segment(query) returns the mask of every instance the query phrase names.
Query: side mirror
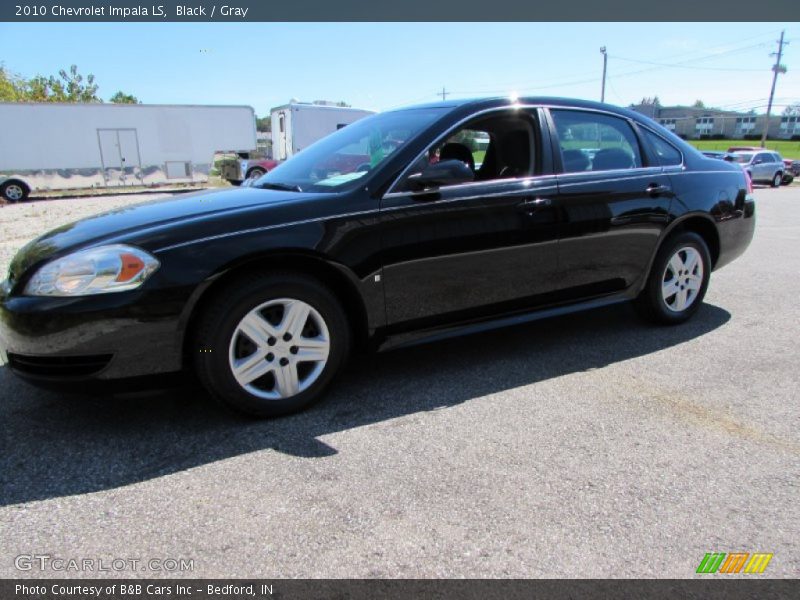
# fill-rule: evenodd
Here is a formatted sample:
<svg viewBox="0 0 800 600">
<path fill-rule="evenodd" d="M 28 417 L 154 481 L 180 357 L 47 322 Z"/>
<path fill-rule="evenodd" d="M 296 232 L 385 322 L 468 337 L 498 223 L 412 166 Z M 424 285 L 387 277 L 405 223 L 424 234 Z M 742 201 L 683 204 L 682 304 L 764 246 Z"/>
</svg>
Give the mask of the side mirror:
<svg viewBox="0 0 800 600">
<path fill-rule="evenodd" d="M 755 165 L 760 164 L 764 161 L 762 159 L 758 158 L 757 158 L 753 160 L 752 164 Z"/>
<path fill-rule="evenodd" d="M 454 159 L 450 159 L 437 162 L 428 166 L 420 173 L 409 176 L 408 181 L 413 189 L 419 191 L 443 186 L 469 182 L 474 180 L 474 173 L 464 162 Z"/>
</svg>

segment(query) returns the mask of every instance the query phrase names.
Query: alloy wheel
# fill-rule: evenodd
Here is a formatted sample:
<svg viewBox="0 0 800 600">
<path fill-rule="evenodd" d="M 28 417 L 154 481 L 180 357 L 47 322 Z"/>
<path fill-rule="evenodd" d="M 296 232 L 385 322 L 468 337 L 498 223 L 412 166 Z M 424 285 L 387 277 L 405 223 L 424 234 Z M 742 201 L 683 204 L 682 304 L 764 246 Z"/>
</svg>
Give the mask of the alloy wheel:
<svg viewBox="0 0 800 600">
<path fill-rule="evenodd" d="M 319 312 L 312 306 L 300 300 L 289 298 L 279 298 L 261 304 L 246 314 L 236 327 L 229 344 L 229 366 L 235 379 L 241 387 L 254 396 L 268 400 L 280 400 L 292 397 L 308 389 L 321 375 L 327 363 L 330 352 L 330 337 L 327 325 Z"/>
<path fill-rule="evenodd" d="M 691 306 L 697 298 L 703 284 L 704 269 L 701 254 L 694 247 L 684 246 L 677 250 L 667 263 L 662 278 L 661 293 L 662 299 L 667 308 L 674 312 L 682 312 Z"/>
</svg>

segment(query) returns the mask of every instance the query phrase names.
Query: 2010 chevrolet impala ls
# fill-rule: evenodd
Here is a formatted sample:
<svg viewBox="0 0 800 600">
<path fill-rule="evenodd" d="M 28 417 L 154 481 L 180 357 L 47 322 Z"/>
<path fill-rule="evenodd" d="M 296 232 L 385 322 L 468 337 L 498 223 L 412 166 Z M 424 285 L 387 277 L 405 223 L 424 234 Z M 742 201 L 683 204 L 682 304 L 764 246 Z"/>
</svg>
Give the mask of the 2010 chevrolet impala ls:
<svg viewBox="0 0 800 600">
<path fill-rule="evenodd" d="M 657 124 L 639 114 L 603 104 L 552 98 L 498 99 L 437 103 L 365 117 L 315 144 L 246 187 L 173 198 L 120 209 L 60 227 L 27 244 L 14 258 L 0 294 L 0 354 L 14 373 L 35 383 L 118 379 L 192 369 L 211 394 L 238 410 L 269 417 L 301 409 L 319 397 L 355 346 L 379 349 L 631 300 L 649 320 L 675 325 L 693 316 L 704 298 L 710 274 L 744 252 L 754 232 L 754 202 L 746 175 L 738 165 L 707 158 Z"/>
</svg>

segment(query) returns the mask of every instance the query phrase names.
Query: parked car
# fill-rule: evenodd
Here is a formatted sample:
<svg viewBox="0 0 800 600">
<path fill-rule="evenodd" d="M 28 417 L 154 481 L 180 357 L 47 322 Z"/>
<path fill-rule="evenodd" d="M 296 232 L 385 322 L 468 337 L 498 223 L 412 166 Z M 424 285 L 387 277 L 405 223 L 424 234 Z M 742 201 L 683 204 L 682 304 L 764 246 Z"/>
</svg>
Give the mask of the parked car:
<svg viewBox="0 0 800 600">
<path fill-rule="evenodd" d="M 761 149 L 760 151 L 737 151 L 733 153 L 733 157 L 734 161 L 741 165 L 750 176 L 753 182 L 769 183 L 773 187 L 778 187 L 783 183 L 784 177 L 785 166 L 781 157 L 778 153 Z"/>
<path fill-rule="evenodd" d="M 800 161 L 789 159 L 783 159 L 784 167 L 785 166 L 782 184 L 787 185 L 791 183 L 795 177 L 800 176 Z M 730 158 L 734 152 L 759 152 L 764 150 L 763 148 L 755 146 L 735 146 L 728 149 L 728 155 Z"/>
<path fill-rule="evenodd" d="M 88 384 L 184 369 L 195 372 L 211 394 L 239 411 L 268 417 L 298 410 L 319 398 L 354 348 L 383 349 L 629 301 L 649 320 L 667 325 L 684 322 L 699 310 L 712 272 L 742 255 L 753 237 L 755 205 L 747 178 L 737 165 L 707 158 L 658 124 L 636 112 L 592 102 L 552 98 L 496 99 L 436 103 L 366 117 L 324 138 L 245 187 L 169 198 L 91 217 L 48 232 L 19 250 L 0 289 L 0 354 L 14 374 L 41 385 Z M 464 141 L 482 137 L 490 140 L 485 150 L 471 149 Z M 366 156 L 364 163 L 343 169 L 343 156 Z"/>
<path fill-rule="evenodd" d="M 703 155 L 710 158 L 714 158 L 720 160 L 725 160 L 732 161 L 732 155 L 730 152 L 714 151 L 702 151 Z"/>
<path fill-rule="evenodd" d="M 250 158 L 248 154 L 244 153 L 237 158 L 229 158 L 219 162 L 220 177 L 235 185 L 240 185 L 243 181 L 260 177 L 277 166 L 278 161 L 261 157 L 262 158 Z"/>
<path fill-rule="evenodd" d="M 728 148 L 727 152 L 732 153 L 744 151 L 747 152 L 756 152 L 761 151 L 766 149 L 759 146 L 733 146 Z"/>
</svg>

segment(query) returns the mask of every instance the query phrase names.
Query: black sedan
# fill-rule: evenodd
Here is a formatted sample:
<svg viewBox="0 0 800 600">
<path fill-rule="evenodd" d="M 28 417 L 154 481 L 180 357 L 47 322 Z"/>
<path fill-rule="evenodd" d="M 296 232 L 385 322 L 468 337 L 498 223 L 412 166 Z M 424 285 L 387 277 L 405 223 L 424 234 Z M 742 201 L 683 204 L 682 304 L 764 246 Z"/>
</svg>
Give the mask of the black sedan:
<svg viewBox="0 0 800 600">
<path fill-rule="evenodd" d="M 176 197 L 117 210 L 60 227 L 27 244 L 14 258 L 0 293 L 0 355 L 14 373 L 37 384 L 88 383 L 184 370 L 194 371 L 210 393 L 236 409 L 260 416 L 284 414 L 304 407 L 319 397 L 355 347 L 382 349 L 631 300 L 645 317 L 660 323 L 677 324 L 693 316 L 702 302 L 712 272 L 744 253 L 754 232 L 754 203 L 745 173 L 735 164 L 709 159 L 654 122 L 634 112 L 592 102 L 550 98 L 448 101 L 387 112 L 360 120 L 323 139 L 245 188 Z"/>
</svg>

